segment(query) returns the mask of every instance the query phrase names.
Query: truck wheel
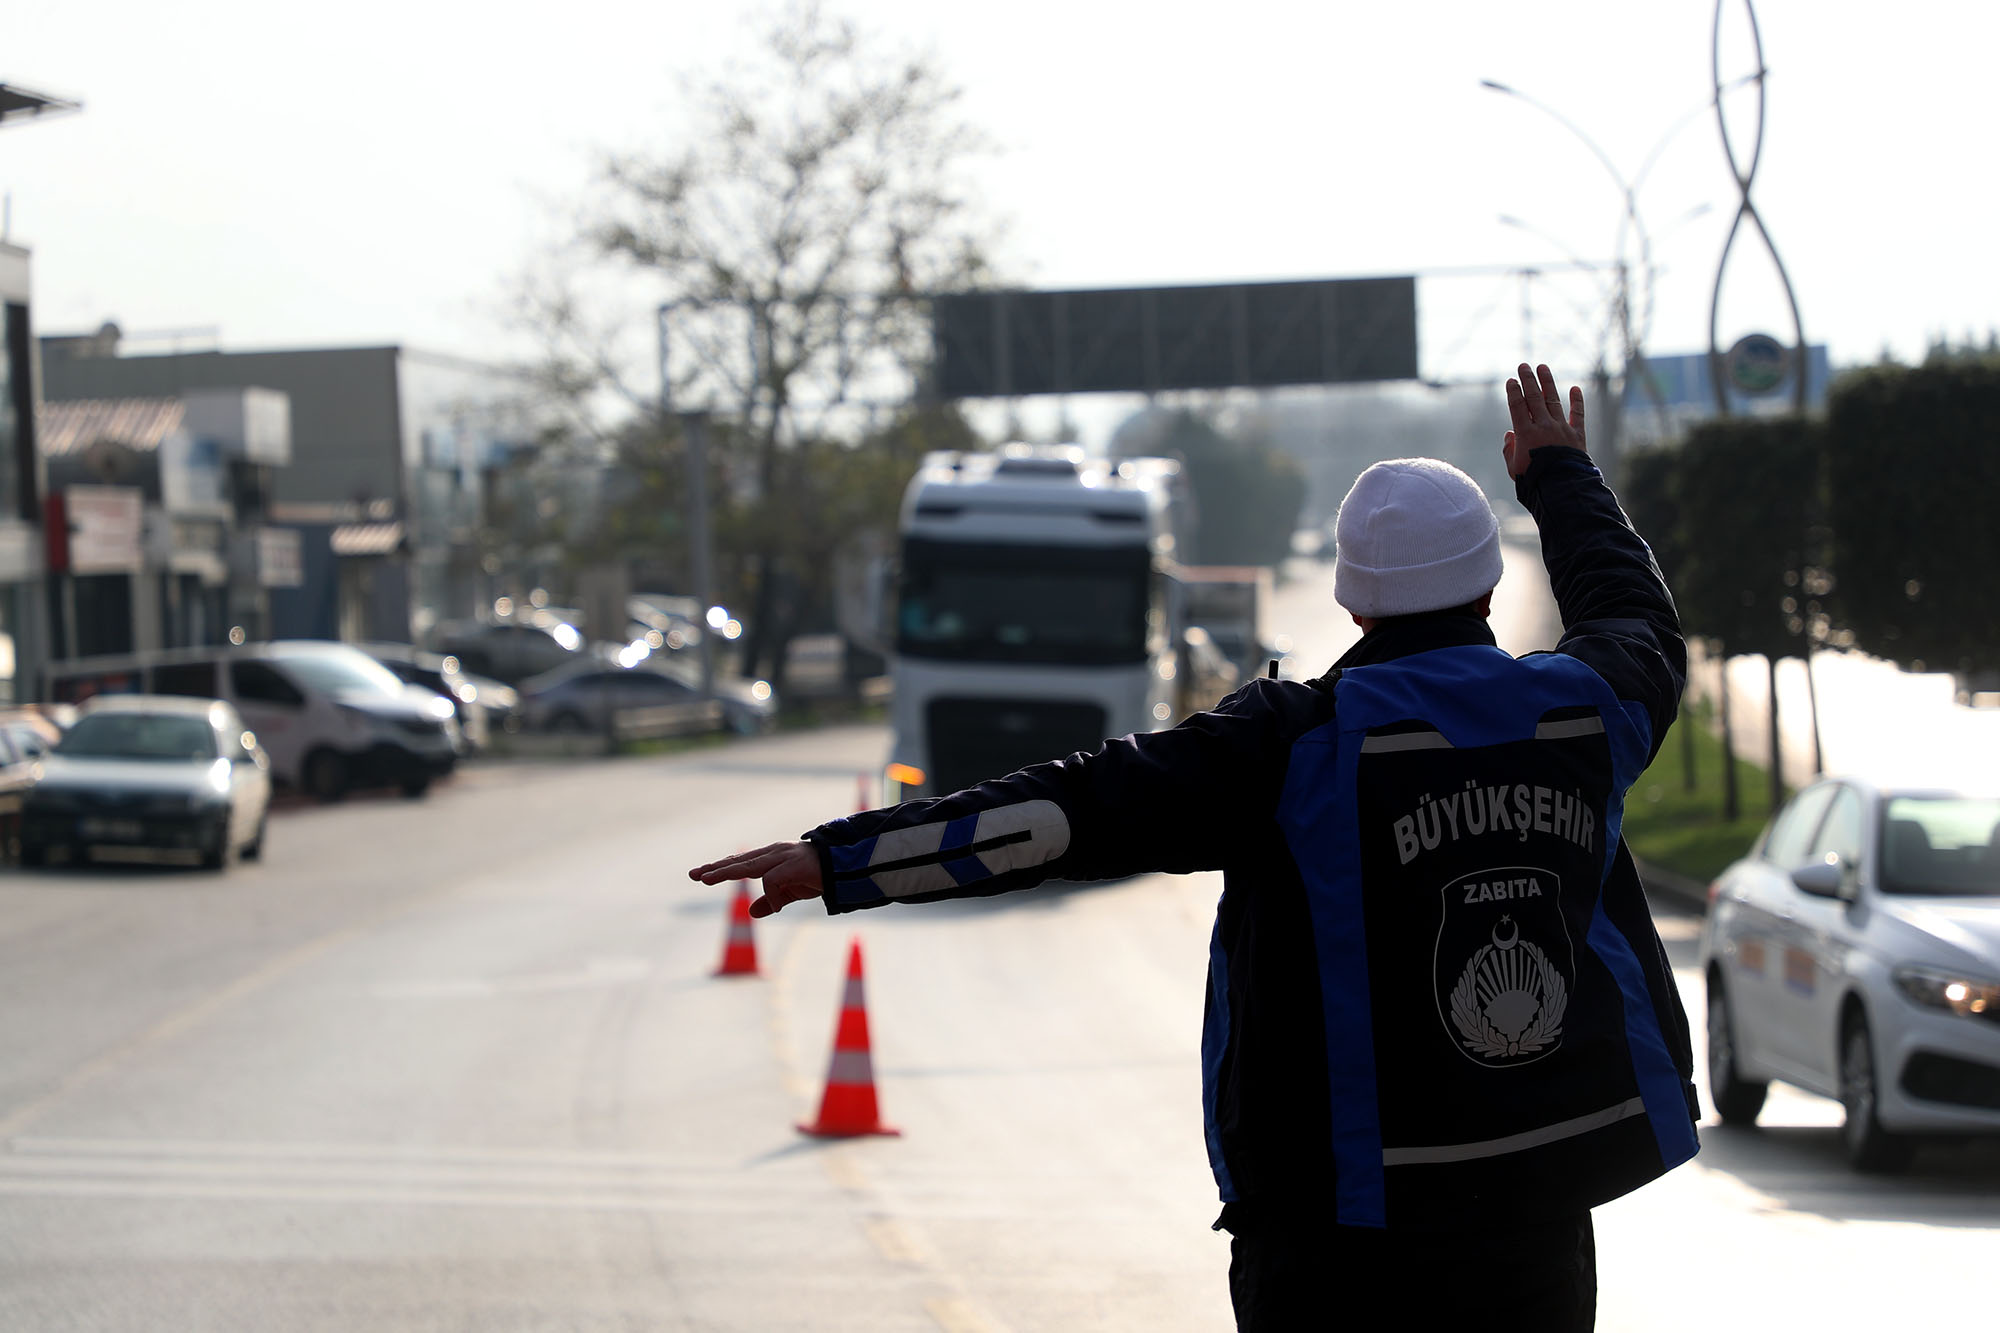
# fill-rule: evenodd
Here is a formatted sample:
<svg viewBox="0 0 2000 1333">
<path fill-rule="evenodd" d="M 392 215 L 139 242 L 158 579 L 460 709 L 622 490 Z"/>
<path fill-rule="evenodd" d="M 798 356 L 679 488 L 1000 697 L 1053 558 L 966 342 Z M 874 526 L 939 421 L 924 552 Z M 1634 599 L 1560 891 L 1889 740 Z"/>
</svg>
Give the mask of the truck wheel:
<svg viewBox="0 0 2000 1333">
<path fill-rule="evenodd" d="M 308 755 L 302 770 L 303 786 L 307 793 L 320 802 L 332 802 L 340 800 L 346 794 L 349 784 L 348 764 L 344 756 L 330 749 L 318 749 Z"/>
</svg>

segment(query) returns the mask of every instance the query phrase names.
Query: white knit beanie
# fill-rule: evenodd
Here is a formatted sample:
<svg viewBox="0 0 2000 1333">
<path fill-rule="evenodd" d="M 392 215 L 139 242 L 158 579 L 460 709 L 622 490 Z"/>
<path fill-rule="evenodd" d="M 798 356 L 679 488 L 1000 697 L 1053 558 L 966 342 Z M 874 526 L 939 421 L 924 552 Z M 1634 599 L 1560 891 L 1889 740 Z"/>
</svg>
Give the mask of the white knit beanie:
<svg viewBox="0 0 2000 1333">
<path fill-rule="evenodd" d="M 1381 461 L 1361 473 L 1343 501 L 1337 514 L 1335 600 L 1354 615 L 1381 618 L 1447 609 L 1470 603 L 1495 587 L 1503 570 L 1497 519 L 1481 488 L 1465 472 L 1441 460 L 1413 458 Z"/>
</svg>

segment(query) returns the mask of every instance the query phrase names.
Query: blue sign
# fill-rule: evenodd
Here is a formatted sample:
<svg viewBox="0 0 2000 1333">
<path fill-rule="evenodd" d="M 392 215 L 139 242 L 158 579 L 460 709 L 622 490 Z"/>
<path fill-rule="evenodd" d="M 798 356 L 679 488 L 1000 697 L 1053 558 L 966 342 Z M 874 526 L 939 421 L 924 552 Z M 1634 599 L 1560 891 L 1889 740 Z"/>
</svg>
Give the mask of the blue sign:
<svg viewBox="0 0 2000 1333">
<path fill-rule="evenodd" d="M 1710 355 L 1703 353 L 1647 357 L 1642 372 L 1627 378 L 1623 402 L 1627 420 L 1635 429 L 1646 430 L 1648 418 L 1663 411 L 1680 425 L 1717 414 Z M 1752 335 L 1739 341 L 1723 358 L 1730 412 L 1746 416 L 1790 409 L 1797 356 L 1794 349 L 1764 335 Z M 1806 348 L 1806 405 L 1810 410 L 1825 406 L 1831 363 L 1824 343 Z"/>
</svg>

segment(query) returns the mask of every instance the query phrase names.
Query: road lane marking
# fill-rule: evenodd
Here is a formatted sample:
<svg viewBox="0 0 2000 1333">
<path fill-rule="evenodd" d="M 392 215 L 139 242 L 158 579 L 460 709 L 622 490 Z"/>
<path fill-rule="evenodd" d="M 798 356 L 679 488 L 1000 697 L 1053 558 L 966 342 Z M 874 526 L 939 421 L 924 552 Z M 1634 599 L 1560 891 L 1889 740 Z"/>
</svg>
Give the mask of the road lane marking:
<svg viewBox="0 0 2000 1333">
<path fill-rule="evenodd" d="M 961 1297 L 946 1297 L 927 1300 L 924 1308 L 945 1333 L 1004 1333 L 1004 1326 L 987 1318 L 967 1300 Z"/>
<path fill-rule="evenodd" d="M 796 1102 L 805 1103 L 814 1095 L 815 1085 L 799 1067 L 797 1046 L 788 1016 L 794 1002 L 801 951 L 800 944 L 804 932 L 793 926 L 787 930 L 778 951 L 772 982 L 768 1012 L 769 1033 L 785 1090 Z"/>
<path fill-rule="evenodd" d="M 855 1154 L 844 1147 L 834 1147 L 821 1154 L 821 1160 L 827 1177 L 839 1188 L 857 1194 L 867 1193 L 872 1187 L 872 1183 L 862 1168 Z"/>
<path fill-rule="evenodd" d="M 368 989 L 372 997 L 382 999 L 436 999 L 481 998 L 520 994 L 542 994 L 608 988 L 642 983 L 651 977 L 656 969 L 651 959 L 632 957 L 590 958 L 581 969 L 488 978 L 445 979 L 382 983 Z"/>
<path fill-rule="evenodd" d="M 868 1218 L 864 1224 L 865 1234 L 883 1258 L 893 1263 L 924 1265 L 927 1261 L 927 1255 L 918 1241 L 898 1220 L 888 1217 Z"/>
<path fill-rule="evenodd" d="M 49 1089 L 0 1118 L 0 1142 L 13 1137 L 58 1104 L 140 1054 L 177 1038 L 291 971 L 345 943 L 351 942 L 394 917 L 413 911 L 424 899 L 406 902 L 308 942 L 276 957 L 209 995 L 187 1005 L 148 1028 L 112 1046 L 62 1075 Z"/>
<path fill-rule="evenodd" d="M 0 1197 L 53 1197 L 351 1205 L 636 1213 L 690 1216 L 824 1216 L 829 1222 L 850 1215 L 840 1201 L 814 1202 L 808 1192 L 796 1197 L 760 1199 L 722 1196 L 705 1189 L 676 1195 L 661 1192 L 625 1194 L 580 1189 L 536 1191 L 412 1186 L 397 1188 L 340 1184 L 308 1185 L 253 1182 L 11 1179 L 0 1175 Z"/>
</svg>

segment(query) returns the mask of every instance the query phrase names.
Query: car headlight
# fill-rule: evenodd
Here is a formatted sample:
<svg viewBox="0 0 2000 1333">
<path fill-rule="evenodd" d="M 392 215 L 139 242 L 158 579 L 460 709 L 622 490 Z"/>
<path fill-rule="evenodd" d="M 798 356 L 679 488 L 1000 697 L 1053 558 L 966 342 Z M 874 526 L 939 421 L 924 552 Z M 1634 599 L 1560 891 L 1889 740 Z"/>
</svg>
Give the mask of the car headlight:
<svg viewBox="0 0 2000 1333">
<path fill-rule="evenodd" d="M 1942 970 L 1923 967 L 1902 967 L 1892 973 L 1892 981 L 1906 998 L 1923 1007 L 1951 1012 L 1963 1016 L 2000 1017 L 2000 983 L 1983 981 Z"/>
</svg>

